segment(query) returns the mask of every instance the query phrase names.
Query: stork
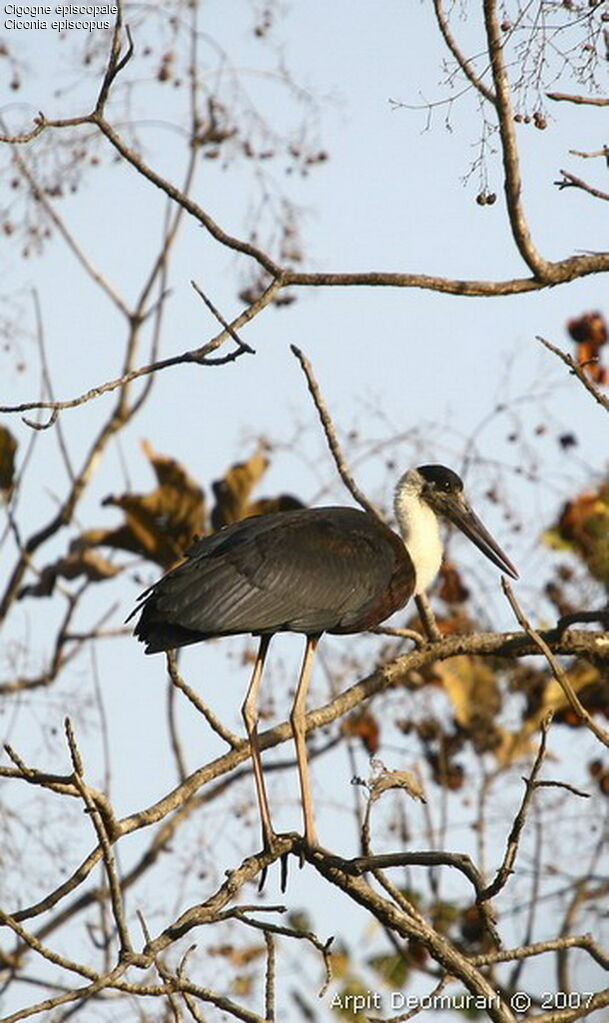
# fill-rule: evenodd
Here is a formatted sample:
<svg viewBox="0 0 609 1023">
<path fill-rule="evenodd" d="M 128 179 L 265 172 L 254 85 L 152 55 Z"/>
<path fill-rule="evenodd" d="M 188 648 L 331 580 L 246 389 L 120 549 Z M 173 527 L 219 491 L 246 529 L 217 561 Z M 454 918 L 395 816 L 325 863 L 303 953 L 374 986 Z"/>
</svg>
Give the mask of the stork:
<svg viewBox="0 0 609 1023">
<path fill-rule="evenodd" d="M 328 507 L 292 510 L 246 518 L 194 543 L 182 562 L 142 594 L 133 614 L 141 613 L 133 632 L 150 654 L 218 637 L 250 633 L 261 638 L 242 712 L 251 750 L 264 847 L 272 850 L 274 836 L 263 774 L 258 733 L 258 696 L 270 640 L 276 632 L 287 631 L 306 636 L 304 656 L 290 716 L 296 750 L 304 820 L 304 839 L 311 848 L 318 844 L 314 817 L 306 749 L 305 717 L 307 692 L 315 652 L 322 633 L 351 634 L 371 629 L 403 607 L 413 595 L 422 595 L 438 573 L 443 555 L 439 517 L 452 521 L 502 572 L 517 579 L 517 571 L 472 509 L 464 496 L 462 479 L 453 471 L 440 465 L 425 465 L 406 471 L 396 486 L 394 506 L 401 538 L 373 514 L 350 507 Z"/>
</svg>

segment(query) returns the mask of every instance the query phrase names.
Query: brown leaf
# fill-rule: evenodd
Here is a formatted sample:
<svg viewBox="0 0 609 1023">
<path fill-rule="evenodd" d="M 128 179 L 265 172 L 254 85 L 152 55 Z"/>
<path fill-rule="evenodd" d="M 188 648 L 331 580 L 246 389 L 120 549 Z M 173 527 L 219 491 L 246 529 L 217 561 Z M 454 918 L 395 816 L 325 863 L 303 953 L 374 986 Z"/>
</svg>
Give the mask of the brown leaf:
<svg viewBox="0 0 609 1023">
<path fill-rule="evenodd" d="M 477 753 L 492 752 L 500 746 L 502 739 L 500 731 L 496 723 L 496 717 L 501 707 L 501 696 L 498 680 L 494 671 L 484 659 L 471 655 L 460 655 L 438 665 L 434 665 L 434 674 L 445 690 L 453 706 L 454 718 L 459 729 L 467 735 Z"/>
<path fill-rule="evenodd" d="M 445 602 L 451 604 L 458 604 L 463 603 L 469 599 L 470 593 L 469 589 L 465 586 L 457 569 L 451 562 L 446 561 L 442 563 L 441 572 L 441 584 L 438 596 Z"/>
<path fill-rule="evenodd" d="M 586 375 L 591 379 L 597 383 L 604 383 L 605 375 L 605 370 L 600 361 L 597 347 L 593 344 L 589 342 L 585 342 L 577 346 L 577 360 L 582 366 Z"/>
<path fill-rule="evenodd" d="M 451 791 L 457 791 L 462 788 L 465 780 L 465 771 L 462 765 L 446 756 L 440 756 L 428 750 L 426 758 L 432 772 L 432 776 L 436 784 Z"/>
<path fill-rule="evenodd" d="M 112 564 L 98 553 L 89 549 L 79 547 L 80 540 L 71 545 L 70 551 L 66 556 L 47 566 L 41 572 L 37 583 L 22 587 L 17 595 L 19 599 L 28 596 L 42 597 L 51 595 L 53 591 L 58 578 L 73 579 L 83 576 L 93 582 L 98 582 L 112 577 L 121 572 L 123 567 Z"/>
<path fill-rule="evenodd" d="M 599 311 L 593 311 L 582 315 L 581 317 L 572 319 L 567 322 L 567 329 L 570 336 L 577 344 L 577 359 L 583 365 L 585 374 L 595 382 L 602 385 L 606 384 L 607 370 L 601 365 L 599 354 L 600 348 L 608 341 L 608 330 L 606 321 Z"/>
<path fill-rule="evenodd" d="M 212 526 L 215 530 L 246 517 L 245 510 L 249 503 L 250 494 L 268 467 L 269 459 L 260 448 L 246 461 L 234 464 L 227 472 L 223 478 L 214 482 L 211 486 L 217 502 L 211 513 Z"/>
<path fill-rule="evenodd" d="M 15 462 L 15 455 L 18 445 L 16 440 L 12 434 L 6 427 L 0 426 L 0 492 L 5 499 L 9 500 L 14 484 Z"/>
<path fill-rule="evenodd" d="M 371 802 L 376 801 L 385 792 L 392 789 L 404 789 L 412 798 L 425 802 L 424 791 L 418 778 L 411 772 L 403 770 L 389 770 L 379 761 L 373 761 L 373 774 L 367 785 L 370 795 Z"/>
<path fill-rule="evenodd" d="M 251 998 L 254 985 L 254 979 L 252 975 L 248 974 L 235 974 L 231 981 L 231 989 L 234 994 L 241 998 Z"/>
<path fill-rule="evenodd" d="M 500 767 L 507 767 L 530 759 L 538 744 L 537 729 L 533 732 L 527 727 L 515 732 L 510 731 L 501 727 L 496 729 L 499 743 L 493 750 L 493 754 Z"/>
<path fill-rule="evenodd" d="M 211 513 L 212 529 L 217 530 L 224 526 L 255 515 L 296 509 L 304 506 L 299 499 L 290 495 L 280 495 L 275 498 L 262 498 L 252 502 L 250 495 L 268 468 L 269 460 L 260 446 L 247 461 L 234 464 L 221 480 L 215 481 L 212 485 L 216 503 Z"/>
<path fill-rule="evenodd" d="M 461 936 L 470 950 L 474 947 L 477 948 L 483 945 L 488 938 L 488 934 L 485 924 L 484 918 L 479 906 L 475 903 L 462 910 L 461 914 L 460 927 Z"/>
<path fill-rule="evenodd" d="M 596 350 L 606 343 L 608 338 L 608 333 L 606 321 L 599 311 L 593 311 L 582 315 L 581 317 L 570 319 L 567 323 L 567 329 L 570 336 L 576 343 L 581 344 L 587 343 L 592 346 Z"/>
<path fill-rule="evenodd" d="M 468 729 L 474 721 L 482 717 L 490 721 L 495 717 L 501 706 L 501 697 L 498 683 L 495 673 L 483 658 L 464 654 L 434 665 L 434 673 L 451 700 L 455 720 L 463 729 Z"/>
<path fill-rule="evenodd" d="M 305 507 L 302 501 L 292 495 L 286 494 L 282 494 L 275 498 L 264 497 L 247 505 L 245 517 L 294 510 Z"/>
<path fill-rule="evenodd" d="M 564 505 L 557 523 L 548 530 L 544 536 L 546 543 L 554 547 L 565 547 L 575 552 L 583 560 L 592 576 L 603 583 L 609 583 L 609 482 L 605 482 L 595 491 L 584 492 Z"/>
<path fill-rule="evenodd" d="M 236 946 L 232 944 L 227 944 L 215 946 L 210 946 L 207 950 L 208 956 L 218 956 L 224 958 L 233 965 L 240 968 L 249 965 L 249 963 L 261 957 L 265 952 L 265 945 L 258 944 L 242 946 Z"/>
<path fill-rule="evenodd" d="M 159 485 L 148 494 L 127 494 L 107 497 L 102 504 L 120 507 L 125 513 L 125 522 L 118 528 L 90 530 L 83 534 L 82 542 L 90 546 L 102 545 L 130 551 L 144 556 L 166 569 L 179 561 L 193 540 L 207 532 L 206 510 L 203 490 L 176 460 L 156 453 L 147 442 L 143 442 L 142 447 L 151 464 Z"/>
<path fill-rule="evenodd" d="M 380 728 L 377 720 L 370 710 L 365 709 L 361 711 L 358 711 L 346 718 L 343 724 L 343 733 L 348 736 L 359 738 L 368 754 L 372 756 L 379 750 Z"/>
</svg>

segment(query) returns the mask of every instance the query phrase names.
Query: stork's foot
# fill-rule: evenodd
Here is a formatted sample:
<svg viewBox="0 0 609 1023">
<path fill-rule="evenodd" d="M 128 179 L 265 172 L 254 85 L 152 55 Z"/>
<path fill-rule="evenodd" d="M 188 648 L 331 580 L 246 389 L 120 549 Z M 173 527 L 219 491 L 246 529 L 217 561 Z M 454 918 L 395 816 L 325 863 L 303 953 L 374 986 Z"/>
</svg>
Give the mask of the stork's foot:
<svg viewBox="0 0 609 1023">
<path fill-rule="evenodd" d="M 279 854 L 278 843 L 287 837 L 295 838 L 299 837 L 299 847 L 303 839 L 293 833 L 288 833 L 280 835 L 271 830 L 263 833 L 261 855 L 269 854 L 276 858 L 279 856 L 281 865 L 280 882 L 280 888 L 282 893 L 286 892 L 288 876 L 288 858 L 291 850 Z M 259 893 L 263 890 L 268 874 L 269 865 L 265 865 L 262 870 L 258 887 Z"/>
<path fill-rule="evenodd" d="M 262 828 L 262 852 L 271 854 L 272 855 L 276 852 L 277 846 L 277 842 L 279 837 L 275 831 L 271 828 Z"/>
<path fill-rule="evenodd" d="M 275 851 L 278 835 L 270 828 L 263 827 L 262 832 L 262 844 L 261 853 L 273 855 Z M 258 887 L 258 891 L 262 892 L 267 879 L 268 869 L 268 865 L 265 865 L 262 870 Z"/>
<path fill-rule="evenodd" d="M 313 852 L 321 846 L 315 829 L 307 829 L 305 826 L 305 832 L 298 846 L 297 853 L 299 861 L 299 868 L 302 869 L 306 860 L 306 852 Z"/>
</svg>

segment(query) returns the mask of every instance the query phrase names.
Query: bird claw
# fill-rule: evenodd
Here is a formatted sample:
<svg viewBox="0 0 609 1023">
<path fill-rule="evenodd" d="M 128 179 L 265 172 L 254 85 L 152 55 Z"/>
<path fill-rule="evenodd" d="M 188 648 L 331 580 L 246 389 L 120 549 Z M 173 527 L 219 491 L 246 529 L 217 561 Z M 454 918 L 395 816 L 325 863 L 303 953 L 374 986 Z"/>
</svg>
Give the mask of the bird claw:
<svg viewBox="0 0 609 1023">
<path fill-rule="evenodd" d="M 298 857 L 299 869 L 303 868 L 307 858 L 307 853 L 314 853 L 321 848 L 316 834 L 300 836 L 295 833 L 287 833 L 283 835 L 279 835 L 273 831 L 264 831 L 262 838 L 262 855 L 269 854 L 275 858 L 279 855 L 281 871 L 280 876 L 280 888 L 282 893 L 286 892 L 288 877 L 288 867 L 289 856 L 292 851 Z M 279 853 L 277 844 L 281 838 L 289 837 L 295 840 L 290 850 Z M 268 875 L 269 863 L 262 868 L 258 889 L 259 893 L 263 891 Z"/>
<path fill-rule="evenodd" d="M 277 843 L 280 837 L 275 832 L 271 831 L 263 833 L 263 838 L 262 855 L 266 853 L 275 857 L 277 852 Z M 285 893 L 287 887 L 288 873 L 288 864 L 289 850 L 280 854 L 281 873 L 280 874 L 280 888 L 282 893 Z M 263 867 L 258 886 L 258 892 L 262 892 L 267 878 L 269 865 L 268 864 Z"/>
</svg>

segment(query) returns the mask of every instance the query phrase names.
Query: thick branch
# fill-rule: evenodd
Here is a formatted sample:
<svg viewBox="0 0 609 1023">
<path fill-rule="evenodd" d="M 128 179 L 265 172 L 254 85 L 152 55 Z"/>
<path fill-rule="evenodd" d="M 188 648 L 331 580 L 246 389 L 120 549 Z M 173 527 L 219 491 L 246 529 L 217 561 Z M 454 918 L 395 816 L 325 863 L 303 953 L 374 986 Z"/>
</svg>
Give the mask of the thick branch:
<svg viewBox="0 0 609 1023">
<path fill-rule="evenodd" d="M 538 644 L 522 633 L 481 633 L 449 636 L 433 644 L 410 652 L 390 662 L 355 684 L 325 705 L 308 713 L 306 717 L 306 731 L 310 733 L 331 724 L 360 705 L 363 700 L 395 688 L 404 688 L 415 691 L 424 684 L 420 669 L 435 662 L 465 653 L 491 656 L 520 657 L 539 653 Z M 114 840 L 162 820 L 176 809 L 180 809 L 197 791 L 210 782 L 225 775 L 250 758 L 249 744 L 245 742 L 238 748 L 230 751 L 198 769 L 168 794 L 147 808 L 117 822 L 113 830 Z M 573 655 L 582 654 L 592 659 L 596 657 L 605 660 L 609 651 L 609 637 L 588 632 L 572 630 L 557 638 L 554 633 L 545 633 L 555 653 Z M 15 920 L 23 920 L 49 909 L 77 887 L 99 861 L 102 853 L 98 848 L 90 853 L 70 878 L 38 905 L 14 913 Z M 293 738 L 291 724 L 286 721 L 260 735 L 261 750 L 273 748 Z"/>
</svg>

